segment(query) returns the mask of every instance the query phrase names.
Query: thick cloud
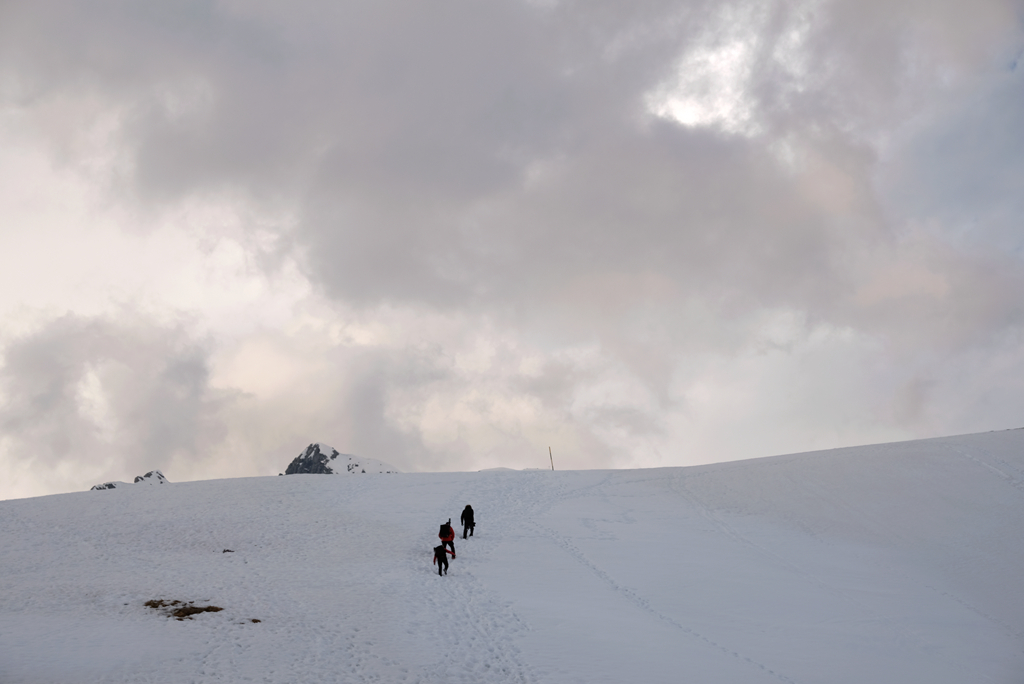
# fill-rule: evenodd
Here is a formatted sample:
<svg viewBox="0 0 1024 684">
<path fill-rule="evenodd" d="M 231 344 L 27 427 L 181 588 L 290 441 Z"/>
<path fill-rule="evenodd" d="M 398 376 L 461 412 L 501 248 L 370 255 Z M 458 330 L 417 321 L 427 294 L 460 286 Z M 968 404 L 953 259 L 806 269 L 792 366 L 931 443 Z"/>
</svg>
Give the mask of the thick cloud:
<svg viewBox="0 0 1024 684">
<path fill-rule="evenodd" d="M 277 315 L 189 300 L 208 352 L 206 391 L 239 392 L 238 401 L 201 409 L 223 423 L 223 438 L 192 449 L 191 476 L 229 473 L 217 460 L 244 450 L 254 471 L 274 470 L 282 452 L 318 438 L 413 469 L 526 464 L 553 441 L 572 467 L 685 463 L 866 441 L 1012 425 L 1024 398 L 1004 370 L 1017 368 L 1024 300 L 1020 243 L 1020 68 L 1023 4 L 1009 0 L 955 2 L 525 2 L 195 2 L 147 4 L 101 2 L 9 2 L 0 9 L 0 94 L 7 138 L 31 135 L 56 167 L 77 175 L 91 200 L 139 240 L 153 240 L 180 220 L 201 245 L 235 244 L 271 290 L 298 271 L 311 288 L 292 287 L 276 299 Z M 259 278 L 250 271 L 220 283 L 224 291 L 247 292 Z M 160 290 L 170 308 L 183 306 L 175 284 Z"/>
<path fill-rule="evenodd" d="M 118 321 L 86 319 L 67 314 L 33 334 L 8 342 L 0 382 L 0 434 L 7 467 L 14 479 L 43 479 L 55 488 L 74 487 L 80 478 L 123 479 L 128 472 L 138 474 L 178 459 L 202 460 L 208 448 L 224 437 L 217 419 L 218 405 L 230 398 L 209 389 L 208 350 L 177 328 L 168 329 L 127 315 Z"/>
</svg>

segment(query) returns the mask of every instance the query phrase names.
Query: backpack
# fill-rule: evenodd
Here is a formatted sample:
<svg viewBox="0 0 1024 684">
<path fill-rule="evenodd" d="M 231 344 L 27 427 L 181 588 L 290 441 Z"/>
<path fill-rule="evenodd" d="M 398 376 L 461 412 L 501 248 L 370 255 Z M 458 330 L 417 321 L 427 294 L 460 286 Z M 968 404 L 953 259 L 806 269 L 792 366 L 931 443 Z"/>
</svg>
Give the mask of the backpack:
<svg viewBox="0 0 1024 684">
<path fill-rule="evenodd" d="M 452 530 L 449 523 L 443 523 L 440 527 L 439 534 L 439 538 L 444 538 L 452 534 Z"/>
</svg>

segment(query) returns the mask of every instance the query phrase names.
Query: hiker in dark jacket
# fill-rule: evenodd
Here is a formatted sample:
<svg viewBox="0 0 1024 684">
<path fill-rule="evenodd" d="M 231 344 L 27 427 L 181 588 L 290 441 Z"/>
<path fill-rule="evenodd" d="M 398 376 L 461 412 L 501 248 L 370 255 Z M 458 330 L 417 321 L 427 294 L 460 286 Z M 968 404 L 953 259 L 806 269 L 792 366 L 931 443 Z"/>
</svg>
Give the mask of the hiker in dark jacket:
<svg viewBox="0 0 1024 684">
<path fill-rule="evenodd" d="M 451 519 L 449 518 L 448 522 L 441 525 L 438 535 L 442 542 L 442 547 L 447 546 L 451 546 L 451 553 L 453 560 L 456 556 L 454 545 L 454 531 L 451 525 Z"/>
<path fill-rule="evenodd" d="M 471 506 L 467 504 L 460 517 L 460 519 L 464 527 L 463 539 L 467 539 L 467 531 L 469 536 L 473 536 L 473 531 L 475 526 L 474 517 L 474 512 Z"/>
<path fill-rule="evenodd" d="M 440 577 L 442 574 L 442 565 L 444 570 L 443 574 L 446 575 L 448 569 L 447 550 L 443 544 L 434 548 L 434 554 L 433 563 L 438 566 L 438 573 Z"/>
</svg>

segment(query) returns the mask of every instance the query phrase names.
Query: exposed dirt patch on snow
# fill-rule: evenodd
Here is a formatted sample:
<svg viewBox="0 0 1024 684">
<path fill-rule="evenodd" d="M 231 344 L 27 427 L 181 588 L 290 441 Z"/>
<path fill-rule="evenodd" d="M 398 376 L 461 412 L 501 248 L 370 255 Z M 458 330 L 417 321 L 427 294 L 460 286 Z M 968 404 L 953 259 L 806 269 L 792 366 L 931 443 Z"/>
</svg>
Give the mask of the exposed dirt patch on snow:
<svg viewBox="0 0 1024 684">
<path fill-rule="evenodd" d="M 146 606 L 162 612 L 166 615 L 176 618 L 178 620 L 192 619 L 193 615 L 205 612 L 221 612 L 223 608 L 211 605 L 203 606 L 196 606 L 193 601 L 185 602 L 177 600 L 168 601 L 160 599 L 155 599 L 145 602 Z"/>
</svg>

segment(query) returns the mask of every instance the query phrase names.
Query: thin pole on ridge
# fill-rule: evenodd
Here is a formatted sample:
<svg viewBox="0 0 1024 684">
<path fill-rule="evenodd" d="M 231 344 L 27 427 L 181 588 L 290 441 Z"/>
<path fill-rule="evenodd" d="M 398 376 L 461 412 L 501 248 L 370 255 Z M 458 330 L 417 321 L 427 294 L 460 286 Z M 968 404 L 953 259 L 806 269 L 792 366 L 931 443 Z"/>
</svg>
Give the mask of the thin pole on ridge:
<svg viewBox="0 0 1024 684">
<path fill-rule="evenodd" d="M 549 458 L 551 461 L 551 468 L 553 472 L 555 470 L 553 464 L 553 456 L 551 451 L 551 447 L 549 445 Z"/>
</svg>

